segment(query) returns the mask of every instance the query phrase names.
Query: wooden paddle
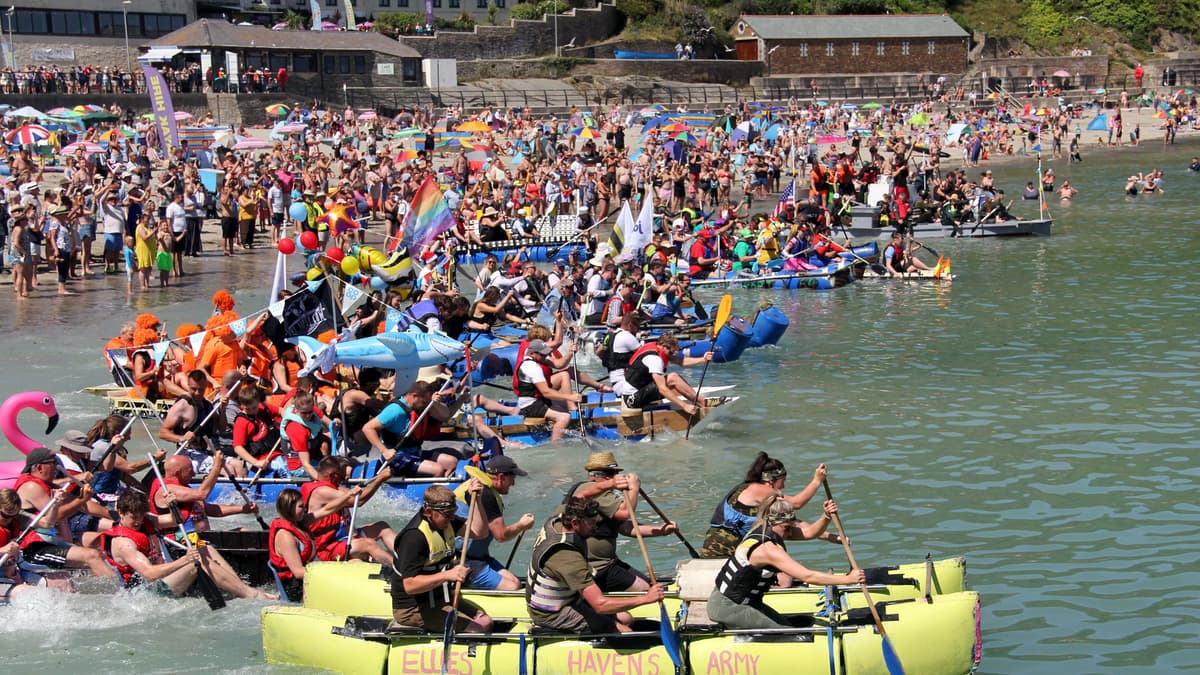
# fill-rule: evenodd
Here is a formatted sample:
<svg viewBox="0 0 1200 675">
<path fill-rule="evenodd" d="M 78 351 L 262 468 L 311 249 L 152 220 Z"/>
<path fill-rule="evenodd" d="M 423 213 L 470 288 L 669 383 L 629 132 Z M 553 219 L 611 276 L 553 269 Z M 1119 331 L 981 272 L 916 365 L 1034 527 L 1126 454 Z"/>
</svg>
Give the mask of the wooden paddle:
<svg viewBox="0 0 1200 675">
<path fill-rule="evenodd" d="M 270 530 L 269 525 L 265 522 L 260 513 L 254 510 L 254 503 L 238 480 L 226 465 L 222 464 L 222 468 L 225 475 L 236 490 L 246 505 L 250 509 L 262 530 Z"/>
<path fill-rule="evenodd" d="M 664 602 L 659 599 L 660 615 L 660 634 L 663 645 L 676 668 L 682 667 L 682 659 L 680 653 L 680 639 L 678 634 L 672 626 Z M 640 531 L 635 512 L 627 491 L 622 491 L 623 499 L 646 566 L 651 585 L 657 585 L 656 576 L 648 555 L 643 536 Z"/>
<path fill-rule="evenodd" d="M 226 602 L 220 590 L 198 560 L 194 563 L 197 574 L 196 583 L 211 610 L 217 610 L 226 606 Z M 186 545 L 189 551 L 195 547 L 188 535 L 180 509 L 175 502 L 171 501 L 168 506 L 178 526 L 180 542 Z M 158 480 L 163 490 L 168 488 L 162 473 L 155 460 L 153 454 L 148 454 L 151 469 Z"/>
<path fill-rule="evenodd" d="M 643 488 L 639 487 L 639 493 L 642 498 L 666 524 L 672 521 L 653 501 Z M 700 555 L 681 533 L 677 529 L 674 533 L 687 549 L 692 558 L 700 558 Z"/>
<path fill-rule="evenodd" d="M 890 675 L 904 675 L 904 670 L 897 653 L 887 635 L 882 621 L 872 600 L 865 581 L 860 587 L 882 641 L 882 651 L 884 660 Z M 832 515 L 838 535 L 852 569 L 861 569 L 854 558 L 849 542 L 838 513 L 834 511 Z M 834 500 L 827 480 L 823 480 L 822 483 L 828 499 Z"/>
<path fill-rule="evenodd" d="M 450 646 L 453 640 L 457 615 L 457 608 L 461 595 L 463 582 L 456 582 L 452 603 L 445 622 L 442 648 L 441 675 L 447 675 Z M 464 566 L 471 537 L 471 529 L 478 502 L 477 496 L 472 498 L 463 535 L 463 546 L 458 563 L 459 566 Z"/>
</svg>

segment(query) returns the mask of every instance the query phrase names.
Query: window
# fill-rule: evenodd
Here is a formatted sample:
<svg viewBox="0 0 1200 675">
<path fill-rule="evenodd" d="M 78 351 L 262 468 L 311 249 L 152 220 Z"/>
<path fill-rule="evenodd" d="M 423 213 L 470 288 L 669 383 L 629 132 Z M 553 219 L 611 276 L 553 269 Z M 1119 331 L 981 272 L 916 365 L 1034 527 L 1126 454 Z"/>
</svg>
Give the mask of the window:
<svg viewBox="0 0 1200 675">
<path fill-rule="evenodd" d="M 323 60 L 324 62 L 323 67 L 325 74 L 333 74 L 336 70 L 336 56 L 325 55 Z"/>
<path fill-rule="evenodd" d="M 448 0 L 448 7 L 453 9 L 455 8 L 459 8 L 460 6 L 460 0 Z"/>
<path fill-rule="evenodd" d="M 336 7 L 337 5 L 337 1 L 339 0 L 326 0 L 325 4 L 329 7 Z"/>
<path fill-rule="evenodd" d="M 927 41 L 927 54 L 935 54 L 935 41 Z"/>
<path fill-rule="evenodd" d="M 365 55 L 361 56 L 353 56 L 354 72 L 356 74 L 367 74 L 367 59 Z"/>
<path fill-rule="evenodd" d="M 910 42 L 904 40 L 901 44 L 901 54 L 905 56 L 910 55 Z"/>
<path fill-rule="evenodd" d="M 120 15 L 115 15 L 111 13 L 104 12 L 97 15 L 97 34 L 103 36 L 113 36 L 119 32 L 120 20 Z"/>
<path fill-rule="evenodd" d="M 349 56 L 341 56 L 338 58 L 339 72 L 341 74 L 350 74 L 352 66 L 352 58 Z"/>
<path fill-rule="evenodd" d="M 402 76 L 404 81 L 417 81 L 419 78 L 419 66 L 420 62 L 416 59 L 402 59 Z"/>
<path fill-rule="evenodd" d="M 270 0 L 270 4 L 273 5 L 280 5 L 282 4 L 282 0 Z"/>
<path fill-rule="evenodd" d="M 292 55 L 292 72 L 297 73 L 314 73 L 318 71 L 316 59 L 314 55 L 310 53 L 296 53 Z"/>
<path fill-rule="evenodd" d="M 851 55 L 857 57 L 860 53 L 860 46 L 859 42 L 853 42 L 851 45 Z"/>
<path fill-rule="evenodd" d="M 506 0 L 495 0 L 495 4 L 497 8 L 502 8 L 506 7 Z"/>
<path fill-rule="evenodd" d="M 432 0 L 432 7 L 437 8 L 441 8 L 442 5 L 441 0 Z"/>
<path fill-rule="evenodd" d="M 390 7 L 390 0 L 378 0 L 378 6 L 381 7 Z"/>
<path fill-rule="evenodd" d="M 488 5 L 488 0 L 477 0 L 477 8 L 480 9 L 487 9 Z"/>
<path fill-rule="evenodd" d="M 876 45 L 876 54 L 879 56 L 885 56 L 885 43 L 882 41 L 878 41 Z"/>
<path fill-rule="evenodd" d="M 409 0 L 397 0 L 397 6 L 400 7 L 409 7 Z"/>
<path fill-rule="evenodd" d="M 801 43 L 799 46 L 800 57 L 808 57 L 808 45 L 805 43 Z"/>
<path fill-rule="evenodd" d="M 825 52 L 827 56 L 831 57 L 835 55 L 834 47 L 834 43 L 830 42 L 827 42 Z"/>
</svg>

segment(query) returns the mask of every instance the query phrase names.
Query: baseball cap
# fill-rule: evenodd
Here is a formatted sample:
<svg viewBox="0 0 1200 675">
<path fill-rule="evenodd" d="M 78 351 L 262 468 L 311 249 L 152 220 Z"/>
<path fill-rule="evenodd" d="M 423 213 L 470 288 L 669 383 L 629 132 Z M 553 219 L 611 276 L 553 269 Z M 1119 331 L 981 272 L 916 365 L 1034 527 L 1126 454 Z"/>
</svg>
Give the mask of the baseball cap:
<svg viewBox="0 0 1200 675">
<path fill-rule="evenodd" d="M 33 449 L 27 454 L 26 459 L 25 466 L 21 473 L 29 473 L 33 467 L 39 465 L 56 463 L 56 454 L 51 450 L 44 447 L 38 447 Z"/>
<path fill-rule="evenodd" d="M 529 342 L 526 349 L 527 353 L 535 353 L 537 354 L 548 355 L 552 353 L 551 348 L 546 344 L 544 340 L 538 339 L 534 339 Z"/>
<path fill-rule="evenodd" d="M 510 474 L 518 476 L 528 476 L 527 472 L 519 467 L 513 459 L 505 455 L 500 455 L 490 459 L 487 464 L 487 472 L 494 475 L 505 474 Z"/>
</svg>

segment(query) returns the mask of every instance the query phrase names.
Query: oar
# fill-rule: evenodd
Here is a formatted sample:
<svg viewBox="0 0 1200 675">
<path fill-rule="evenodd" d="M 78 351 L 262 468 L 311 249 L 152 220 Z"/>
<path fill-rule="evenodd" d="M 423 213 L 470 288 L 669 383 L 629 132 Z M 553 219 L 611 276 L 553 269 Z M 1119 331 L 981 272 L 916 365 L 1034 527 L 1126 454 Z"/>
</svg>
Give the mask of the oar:
<svg viewBox="0 0 1200 675">
<path fill-rule="evenodd" d="M 450 646 L 452 642 L 457 618 L 457 608 L 461 595 L 463 582 L 456 582 L 452 603 L 445 621 L 442 650 L 441 675 L 447 675 Z M 470 541 L 472 524 L 479 499 L 477 498 L 472 498 L 463 535 L 463 548 L 457 565 L 464 566 Z"/>
<path fill-rule="evenodd" d="M 524 535 L 527 530 L 522 530 L 514 542 L 506 561 L 505 565 L 505 569 L 509 569 L 513 562 L 516 553 L 520 545 Z"/>
<path fill-rule="evenodd" d="M 226 606 L 226 602 L 220 590 L 198 560 L 194 563 L 197 574 L 196 582 L 203 596 L 211 609 L 215 611 Z M 185 527 L 181 512 L 177 504 L 171 500 L 169 507 L 178 527 L 180 540 L 190 550 L 194 547 Z M 167 489 L 167 484 L 152 454 L 148 454 L 150 466 L 158 480 L 162 489 Z"/>
<path fill-rule="evenodd" d="M 642 498 L 655 512 L 665 523 L 670 523 L 671 519 L 657 506 L 643 488 L 639 487 L 639 493 Z M 684 545 L 692 558 L 699 558 L 700 555 L 682 534 L 678 529 L 674 533 Z"/>
<path fill-rule="evenodd" d="M 693 404 L 696 408 L 695 414 L 689 416 L 687 428 L 685 432 L 685 440 L 690 439 L 690 432 L 699 414 L 700 403 L 702 395 L 701 390 L 711 360 L 706 360 L 700 377 L 697 384 L 696 392 L 696 396 Z M 720 348 L 714 345 L 714 350 Z M 716 336 L 714 332 L 714 341 Z"/>
<path fill-rule="evenodd" d="M 355 495 L 353 506 L 351 511 L 346 539 L 346 546 L 345 553 L 342 558 L 343 561 L 349 560 L 352 541 L 357 513 L 360 503 L 360 494 Z"/>
<path fill-rule="evenodd" d="M 254 503 L 238 480 L 226 465 L 222 464 L 222 469 L 225 475 L 236 490 L 246 505 L 250 509 L 262 530 L 270 530 L 269 525 L 265 522 L 260 513 L 254 510 Z"/>
<path fill-rule="evenodd" d="M 270 458 L 277 451 L 282 439 L 282 433 L 277 439 L 270 451 L 269 451 L 263 464 L 252 478 L 248 486 L 249 488 L 253 488 L 264 474 L 265 471 L 268 467 Z"/>
<path fill-rule="evenodd" d="M 866 582 L 861 584 L 861 590 L 881 638 L 883 658 L 890 674 L 895 675 L 904 675 L 904 670 L 899 658 L 890 640 L 887 636 L 883 623 L 872 600 Z M 849 542 L 838 513 L 834 512 L 832 516 L 841 542 L 852 569 L 860 569 L 852 553 Z M 827 480 L 823 480 L 822 483 L 828 499 L 834 500 Z"/>
<path fill-rule="evenodd" d="M 680 639 L 678 634 L 672 626 L 664 602 L 659 599 L 660 615 L 660 634 L 663 645 L 676 668 L 682 667 L 682 661 L 680 651 Z M 657 584 L 656 576 L 648 555 L 643 536 L 640 531 L 635 512 L 627 491 L 623 491 L 622 494 L 629 517 L 640 548 L 650 581 L 653 586 Z"/>
<path fill-rule="evenodd" d="M 19 544 L 36 526 L 39 521 L 57 504 L 59 497 L 56 493 L 48 500 L 46 504 L 32 519 L 24 529 L 18 536 L 11 540 Z M 9 558 L 9 554 L 4 554 L 0 559 L 0 569 Z"/>
<path fill-rule="evenodd" d="M 212 410 L 194 427 L 199 431 L 221 408 L 214 403 Z M 228 389 L 227 395 L 231 395 L 241 384 L 243 380 L 239 379 Z M 180 444 L 172 454 L 177 455 L 189 445 L 190 441 L 186 443 Z"/>
<path fill-rule="evenodd" d="M 578 393 L 580 389 L 579 378 L 579 373 L 577 365 L 578 341 L 577 336 L 574 345 L 575 349 L 572 353 L 572 367 L 574 384 L 573 393 Z M 580 428 L 581 436 L 590 450 L 593 446 L 588 436 L 583 417 L 583 407 L 579 406 L 576 410 Z"/>
</svg>

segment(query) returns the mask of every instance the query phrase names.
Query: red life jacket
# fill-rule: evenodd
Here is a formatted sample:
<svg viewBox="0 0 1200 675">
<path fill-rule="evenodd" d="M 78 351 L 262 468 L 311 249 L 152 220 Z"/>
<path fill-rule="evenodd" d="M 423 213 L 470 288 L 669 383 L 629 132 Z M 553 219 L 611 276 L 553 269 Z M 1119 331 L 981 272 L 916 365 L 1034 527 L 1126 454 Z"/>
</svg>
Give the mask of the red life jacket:
<svg viewBox="0 0 1200 675">
<path fill-rule="evenodd" d="M 204 504 L 200 502 L 185 503 L 176 502 L 185 525 L 190 520 L 194 526 L 198 525 L 200 520 L 204 520 Z M 162 512 L 156 504 L 156 497 L 162 488 L 159 479 L 155 478 L 150 487 L 148 497 L 150 513 L 161 516 Z M 166 485 L 184 487 L 176 479 L 167 478 Z M 195 514 L 200 514 L 200 518 L 192 519 Z"/>
<path fill-rule="evenodd" d="M 149 535 L 156 534 L 149 520 L 145 520 L 142 526 L 142 530 L 135 530 L 119 525 L 113 527 L 99 535 L 99 548 L 105 561 L 117 571 L 124 586 L 129 587 L 135 572 L 134 568 L 128 565 L 123 565 L 117 562 L 112 552 L 112 543 L 117 538 L 126 538 L 133 541 L 138 551 L 148 558 L 152 557 Z"/>
<path fill-rule="evenodd" d="M 302 563 L 306 565 L 316 557 L 316 546 L 310 534 L 293 523 L 282 518 L 276 518 L 271 523 L 268 539 L 269 545 L 268 549 L 270 562 L 274 567 L 280 579 L 286 581 L 293 579 L 294 575 L 288 566 L 286 560 L 275 550 L 275 535 L 281 530 L 291 533 L 297 540 Z"/>
<path fill-rule="evenodd" d="M 47 495 L 51 494 L 53 490 L 52 486 L 41 479 L 31 475 L 32 474 L 20 474 L 14 483 L 12 489 L 17 491 L 22 486 L 28 483 L 35 483 L 41 486 L 46 491 Z"/>
<path fill-rule="evenodd" d="M 314 545 L 314 551 L 323 561 L 332 559 L 332 554 L 341 540 L 338 535 L 341 528 L 346 519 L 345 508 L 343 510 L 330 514 L 312 523 L 309 532 Z M 310 508 L 310 499 L 315 490 L 321 487 L 339 488 L 328 480 L 322 480 L 306 482 L 301 485 L 301 494 L 305 505 Z"/>
<path fill-rule="evenodd" d="M 665 375 L 665 369 L 670 361 L 670 355 L 663 349 L 659 347 L 658 342 L 648 342 L 633 353 L 625 370 L 625 379 L 627 383 L 636 388 L 641 389 L 653 381 L 653 377 L 644 363 L 645 358 L 652 354 L 657 354 L 663 361 Z"/>
<path fill-rule="evenodd" d="M 605 304 L 601 313 L 601 321 L 607 323 L 610 311 L 614 303 L 620 304 L 620 312 L 618 316 L 618 323 L 621 317 L 630 312 L 634 309 L 634 304 L 623 301 L 620 295 L 613 295 Z"/>
<path fill-rule="evenodd" d="M 519 346 L 515 362 L 517 366 L 513 371 L 512 388 L 513 393 L 519 396 L 523 396 L 537 398 L 543 398 L 542 394 L 533 383 L 520 381 L 519 376 L 520 367 L 527 359 L 526 352 L 529 342 L 528 340 L 523 340 Z M 545 381 L 549 384 L 553 372 L 549 365 L 535 362 L 542 370 Z"/>
</svg>

